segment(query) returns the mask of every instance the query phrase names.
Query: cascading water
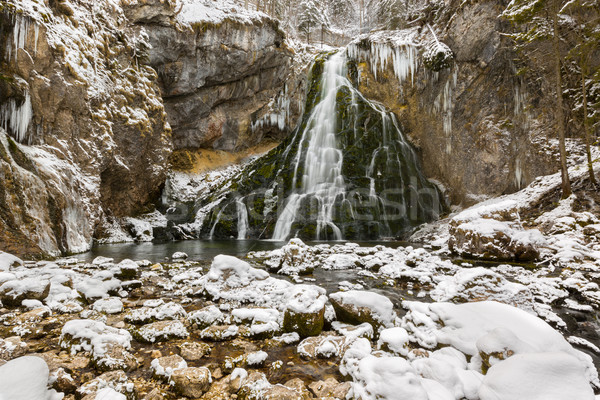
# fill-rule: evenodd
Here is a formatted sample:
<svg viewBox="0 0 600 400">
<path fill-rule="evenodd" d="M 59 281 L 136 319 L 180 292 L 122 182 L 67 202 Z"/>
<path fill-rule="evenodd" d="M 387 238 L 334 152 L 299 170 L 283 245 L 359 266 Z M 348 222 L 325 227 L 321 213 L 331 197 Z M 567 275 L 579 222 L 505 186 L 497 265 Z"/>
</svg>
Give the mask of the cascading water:
<svg viewBox="0 0 600 400">
<path fill-rule="evenodd" d="M 246 206 L 243 202 L 243 198 L 239 198 L 236 202 L 237 209 L 238 231 L 238 240 L 243 240 L 247 238 L 248 222 L 248 215 Z"/>
<path fill-rule="evenodd" d="M 296 187 L 299 181 L 302 186 L 289 197 L 283 211 L 276 222 L 273 240 L 284 240 L 289 237 L 292 225 L 298 216 L 298 210 L 303 200 L 308 196 L 313 197 L 317 203 L 318 213 L 316 231 L 316 239 L 320 239 L 322 230 L 327 226 L 331 229 L 336 240 L 342 239 L 342 233 L 333 221 L 333 208 L 337 198 L 344 196 L 344 179 L 341 173 L 343 157 L 342 151 L 338 147 L 336 135 L 336 99 L 338 86 L 345 84 L 346 59 L 343 53 L 337 53 L 325 62 L 321 82 L 321 101 L 314 109 L 300 139 L 300 148 L 306 150 L 297 152 L 292 187 Z M 303 157 L 304 171 L 300 170 L 300 165 Z"/>
<path fill-rule="evenodd" d="M 311 240 L 370 239 L 398 237 L 420 224 L 437 218 L 444 208 L 443 198 L 436 187 L 423 176 L 415 152 L 402 133 L 395 116 L 381 105 L 365 99 L 356 88 L 356 64 L 348 60 L 345 51 L 317 58 L 312 68 L 305 112 L 299 127 L 278 147 L 252 163 L 238 176 L 230 187 L 196 204 L 199 210 L 218 199 L 222 199 L 209 213 L 202 226 L 201 234 L 213 238 L 258 238 L 284 240 L 295 236 Z M 414 66 L 413 51 L 404 57 L 408 66 Z M 410 68 L 399 68 L 406 78 L 411 78 Z"/>
</svg>

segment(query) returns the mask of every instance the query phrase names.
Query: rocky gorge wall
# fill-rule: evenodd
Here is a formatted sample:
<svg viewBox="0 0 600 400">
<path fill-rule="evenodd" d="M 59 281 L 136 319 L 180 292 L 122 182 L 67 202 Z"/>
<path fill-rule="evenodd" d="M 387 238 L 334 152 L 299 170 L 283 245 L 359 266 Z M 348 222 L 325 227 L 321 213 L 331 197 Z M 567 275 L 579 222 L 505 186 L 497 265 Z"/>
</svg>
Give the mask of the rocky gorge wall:
<svg viewBox="0 0 600 400">
<path fill-rule="evenodd" d="M 134 22 L 148 33 L 149 49 L 149 63 L 157 72 L 169 122 L 173 130 L 174 150 L 208 148 L 230 151 L 235 151 L 255 145 L 266 137 L 281 139 L 293 128 L 302 111 L 305 79 L 297 75 L 304 75 L 305 64 L 294 65 L 294 51 L 286 45 L 286 35 L 279 27 L 278 22 L 262 14 L 250 13 L 233 15 L 229 14 L 217 14 L 203 20 L 198 18 L 198 10 L 184 3 L 181 8 L 169 10 L 178 23 L 156 23 L 157 18 L 146 14 L 131 16 Z M 163 12 L 155 11 L 155 15 L 168 15 L 167 3 L 160 2 Z"/>
<path fill-rule="evenodd" d="M 0 2 L 0 170 L 0 248 L 20 255 L 37 256 L 86 251 L 95 239 L 124 239 L 121 226 L 123 219 L 153 210 L 162 190 L 174 144 L 176 149 L 210 147 L 232 150 L 255 144 L 268 135 L 281 137 L 300 112 L 286 94 L 304 87 L 299 79 L 293 87 L 287 79 L 293 68 L 293 52 L 285 47 L 284 35 L 271 19 L 250 20 L 242 18 L 221 24 L 193 22 L 204 16 L 189 16 L 184 4 L 168 0 L 78 1 L 61 0 L 33 2 L 4 1 Z"/>
<path fill-rule="evenodd" d="M 499 17 L 504 8 L 498 1 L 450 3 L 446 11 L 453 16 L 437 22 L 435 30 L 439 38 L 435 37 L 427 24 L 392 33 L 385 32 L 361 38 L 353 43 L 361 73 L 361 91 L 368 97 L 380 101 L 395 112 L 411 140 L 420 150 L 426 175 L 439 181 L 444 185 L 452 204 L 470 205 L 485 198 L 513 192 L 526 186 L 538 176 L 554 172 L 557 167 L 551 137 L 553 118 L 551 96 L 543 96 L 543 91 L 518 76 L 516 64 L 518 57 L 512 50 L 512 43 L 504 34 L 512 28 Z M 446 46 L 450 51 L 447 63 L 425 65 L 427 53 L 436 52 L 437 45 Z M 404 54 L 411 51 L 416 52 L 412 61 L 393 60 L 398 54 Z M 403 67 L 408 75 L 399 79 Z"/>
<path fill-rule="evenodd" d="M 156 80 L 156 74 L 152 69 L 137 62 L 135 54 L 138 43 L 127 35 L 127 21 L 114 2 L 81 1 L 76 4 L 62 1 L 49 3 L 25 2 L 0 2 L 2 29 L 0 37 L 1 92 L 0 99 L 3 128 L 1 135 L 0 247 L 19 254 L 54 254 L 87 250 L 97 229 L 112 216 L 117 217 L 141 211 L 159 192 L 165 176 L 167 158 L 171 150 L 170 133 Z"/>
</svg>

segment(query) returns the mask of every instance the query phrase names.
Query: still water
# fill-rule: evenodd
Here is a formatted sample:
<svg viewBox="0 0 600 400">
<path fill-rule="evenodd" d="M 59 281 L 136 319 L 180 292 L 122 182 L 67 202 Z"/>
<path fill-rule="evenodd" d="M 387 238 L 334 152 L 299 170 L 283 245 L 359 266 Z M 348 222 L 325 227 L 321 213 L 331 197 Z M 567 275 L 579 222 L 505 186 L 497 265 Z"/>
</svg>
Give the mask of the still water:
<svg viewBox="0 0 600 400">
<path fill-rule="evenodd" d="M 96 257 L 101 256 L 113 258 L 117 263 L 126 258 L 134 260 L 148 260 L 152 262 L 158 262 L 169 260 L 172 254 L 176 252 L 183 252 L 189 255 L 188 261 L 210 261 L 217 255 L 221 254 L 242 257 L 251 251 L 260 251 L 277 249 L 288 243 L 280 241 L 252 240 L 187 240 L 161 243 L 129 243 L 98 245 L 93 247 L 90 251 L 73 256 L 85 262 L 90 262 Z M 373 246 L 381 244 L 387 247 L 395 248 L 408 243 L 396 241 L 373 241 L 371 242 L 356 242 L 363 246 Z M 335 244 L 346 243 L 342 242 L 307 242 L 307 244 Z"/>
</svg>

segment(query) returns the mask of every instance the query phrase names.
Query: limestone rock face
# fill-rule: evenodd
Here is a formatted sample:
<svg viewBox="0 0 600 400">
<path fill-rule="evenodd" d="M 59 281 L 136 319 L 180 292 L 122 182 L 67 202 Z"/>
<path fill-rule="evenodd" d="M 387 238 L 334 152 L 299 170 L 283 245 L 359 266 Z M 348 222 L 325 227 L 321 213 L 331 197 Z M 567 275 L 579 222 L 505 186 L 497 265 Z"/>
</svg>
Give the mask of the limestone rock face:
<svg viewBox="0 0 600 400">
<path fill-rule="evenodd" d="M 153 211 L 164 185 L 174 142 L 177 149 L 213 147 L 224 150 L 236 150 L 258 144 L 263 138 L 280 139 L 294 127 L 304 102 L 305 60 L 294 61 L 293 52 L 285 45 L 285 36 L 274 21 L 264 15 L 237 19 L 235 10 L 226 10 L 223 22 L 190 20 L 185 3 L 172 0 L 126 0 L 118 2 L 99 2 L 84 0 L 45 3 L 19 2 L 15 5 L 0 6 L 0 121 L 0 209 L 0 248 L 15 254 L 41 257 L 89 250 L 93 238 L 108 241 L 130 241 L 151 237 L 151 226 L 130 237 L 126 221 L 137 215 Z"/>
<path fill-rule="evenodd" d="M 502 34 L 510 31 L 510 25 L 498 17 L 505 8 L 499 2 L 483 1 L 456 9 L 454 3 L 446 5 L 446 16 L 454 15 L 450 20 L 436 21 L 436 25 L 445 27 L 442 33 L 436 29 L 440 41 L 450 48 L 454 61 L 436 72 L 424 65 L 424 53 L 433 40 L 431 32 L 425 25 L 400 32 L 416 44 L 414 77 L 410 74 L 400 83 L 391 61 L 374 76 L 371 69 L 378 59 L 372 55 L 366 64 L 359 65 L 361 76 L 359 87 L 365 96 L 382 102 L 396 113 L 405 132 L 421 152 L 423 169 L 427 177 L 439 180 L 448 190 L 448 195 L 452 204 L 472 205 L 485 196 L 492 197 L 522 189 L 539 176 L 556 172 L 556 149 L 549 145 L 547 127 L 553 124 L 554 113 L 549 96 L 517 74 L 518 67 L 512 62 L 519 57 L 512 52 L 512 42 Z M 386 40 L 374 35 L 366 47 L 384 45 Z"/>
<path fill-rule="evenodd" d="M 92 236 L 108 218 L 130 215 L 141 211 L 157 197 L 166 174 L 166 161 L 171 151 L 170 131 L 161 99 L 155 71 L 143 64 L 140 54 L 145 46 L 143 37 L 132 34 L 122 10 L 110 2 L 61 2 L 61 7 L 22 2 L 10 7 L 0 7 L 1 30 L 0 39 L 4 45 L 0 53 L 0 100 L 3 123 L 8 132 L 0 131 L 0 247 L 19 254 L 35 255 L 85 251 L 91 246 Z M 81 16 L 93 14 L 99 18 L 87 20 Z"/>
<path fill-rule="evenodd" d="M 302 79 L 289 80 L 292 62 L 292 53 L 285 45 L 285 37 L 276 22 L 265 17 L 262 21 L 242 21 L 226 19 L 217 25 L 213 22 L 183 21 L 189 25 L 179 30 L 174 26 L 155 27 L 148 32 L 152 48 L 150 52 L 150 63 L 158 73 L 169 121 L 173 130 L 174 149 L 193 148 L 214 148 L 224 150 L 235 150 L 256 144 L 265 136 L 280 138 L 293 128 L 300 112 L 303 95 L 296 95 L 299 99 L 277 111 L 273 110 L 278 102 L 285 102 L 297 92 L 301 93 L 304 89 Z M 273 118 L 266 113 L 280 113 Z"/>
</svg>

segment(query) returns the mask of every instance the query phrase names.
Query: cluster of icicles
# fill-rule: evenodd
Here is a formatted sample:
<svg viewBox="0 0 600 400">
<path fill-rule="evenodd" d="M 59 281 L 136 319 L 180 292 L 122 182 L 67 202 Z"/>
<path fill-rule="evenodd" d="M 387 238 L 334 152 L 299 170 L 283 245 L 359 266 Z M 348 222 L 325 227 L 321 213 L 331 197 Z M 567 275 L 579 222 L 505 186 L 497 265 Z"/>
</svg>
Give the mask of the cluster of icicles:
<svg viewBox="0 0 600 400">
<path fill-rule="evenodd" d="M 31 139 L 27 134 L 33 114 L 30 95 L 28 91 L 24 91 L 24 100 L 18 101 L 12 98 L 0 106 L 0 125 L 3 129 L 12 133 L 15 139 L 20 143 L 30 144 Z M 27 42 L 30 29 L 30 20 L 27 18 L 15 13 L 14 27 L 12 32 L 13 40 L 8 40 L 6 50 L 6 58 L 9 63 L 13 60 L 17 63 L 19 50 L 24 49 Z M 34 55 L 37 51 L 37 46 L 39 31 L 39 26 L 33 23 L 34 31 Z"/>
</svg>

